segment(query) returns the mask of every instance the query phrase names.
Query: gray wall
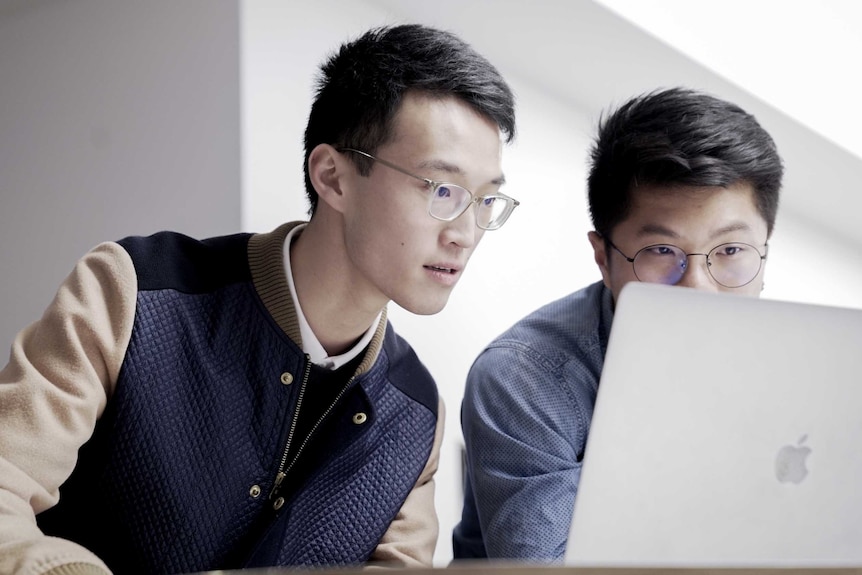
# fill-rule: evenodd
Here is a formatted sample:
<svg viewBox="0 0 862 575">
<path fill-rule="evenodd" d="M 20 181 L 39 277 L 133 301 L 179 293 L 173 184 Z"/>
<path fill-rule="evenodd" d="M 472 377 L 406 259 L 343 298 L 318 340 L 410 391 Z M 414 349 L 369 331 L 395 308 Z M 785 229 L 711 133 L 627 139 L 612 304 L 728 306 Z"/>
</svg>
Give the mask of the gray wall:
<svg viewBox="0 0 862 575">
<path fill-rule="evenodd" d="M 2 364 L 15 333 L 38 317 L 80 255 L 101 241 L 172 228 L 198 237 L 240 230 L 239 12 L 236 0 L 149 0 L 142 2 L 107 0 L 33 0 L 0 2 L 0 286 L 0 360 Z"/>
</svg>

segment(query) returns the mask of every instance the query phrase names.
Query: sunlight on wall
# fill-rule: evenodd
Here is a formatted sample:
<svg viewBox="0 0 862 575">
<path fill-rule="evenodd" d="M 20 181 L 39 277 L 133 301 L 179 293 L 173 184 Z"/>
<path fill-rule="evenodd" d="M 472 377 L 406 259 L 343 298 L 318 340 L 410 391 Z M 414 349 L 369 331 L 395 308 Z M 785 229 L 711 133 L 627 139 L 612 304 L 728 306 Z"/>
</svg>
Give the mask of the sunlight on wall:
<svg viewBox="0 0 862 575">
<path fill-rule="evenodd" d="M 859 27 L 862 22 L 862 3 L 843 0 L 724 0 L 719 11 L 714 4 L 684 0 L 596 0 L 602 4 L 709 68 L 862 158 L 862 145 L 858 136 L 862 128 L 862 116 L 850 111 L 857 110 L 862 84 L 862 75 L 850 72 L 857 67 L 862 44 Z M 729 42 L 728 33 L 732 29 L 733 33 Z"/>
</svg>

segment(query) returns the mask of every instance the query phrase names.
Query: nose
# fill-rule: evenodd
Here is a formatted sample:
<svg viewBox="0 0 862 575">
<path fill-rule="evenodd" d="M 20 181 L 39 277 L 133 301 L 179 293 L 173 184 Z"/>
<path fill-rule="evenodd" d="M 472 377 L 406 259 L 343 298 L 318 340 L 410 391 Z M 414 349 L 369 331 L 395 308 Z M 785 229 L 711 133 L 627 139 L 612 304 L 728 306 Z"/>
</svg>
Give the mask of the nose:
<svg viewBox="0 0 862 575">
<path fill-rule="evenodd" d="M 688 254 L 687 267 L 681 279 L 676 285 L 693 288 L 705 291 L 718 292 L 718 285 L 712 278 L 708 270 L 708 263 L 705 254 Z"/>
<path fill-rule="evenodd" d="M 455 244 L 459 247 L 467 249 L 473 248 L 481 238 L 483 230 L 476 225 L 475 204 L 471 204 L 460 216 L 449 222 L 447 222 L 443 232 L 443 242 L 446 244 Z"/>
</svg>

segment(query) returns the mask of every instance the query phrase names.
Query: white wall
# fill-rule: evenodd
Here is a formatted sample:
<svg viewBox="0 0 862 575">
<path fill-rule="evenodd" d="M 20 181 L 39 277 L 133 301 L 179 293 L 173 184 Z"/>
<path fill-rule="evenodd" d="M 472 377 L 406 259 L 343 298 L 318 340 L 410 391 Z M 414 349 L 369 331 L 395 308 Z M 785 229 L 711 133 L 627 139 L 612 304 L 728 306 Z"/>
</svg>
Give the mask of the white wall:
<svg viewBox="0 0 862 575">
<path fill-rule="evenodd" d="M 862 308 L 862 246 L 808 221 L 803 215 L 788 210 L 780 211 L 775 232 L 770 242 L 769 261 L 766 271 L 764 297 L 775 299 L 854 308 Z"/>
<path fill-rule="evenodd" d="M 673 46 L 728 80 L 739 85 L 860 157 L 862 150 L 859 134 L 862 129 L 862 115 L 855 113 L 862 90 L 862 75 L 847 72 L 855 67 L 862 50 L 862 36 L 859 31 L 862 20 L 862 3 L 850 0 L 722 0 L 720 9 L 688 0 L 596 0 L 601 4 Z"/>
<path fill-rule="evenodd" d="M 0 4 L 0 270 L 0 360 L 3 364 L 15 333 L 38 317 L 75 261 L 98 242 L 170 228 L 201 236 L 240 231 L 239 76 L 238 5 L 232 0 L 149 0 L 145 2 L 106 0 L 32 0 Z"/>
<path fill-rule="evenodd" d="M 587 150 L 596 120 L 595 114 L 541 91 L 498 63 L 518 96 L 518 140 L 504 151 L 506 192 L 523 202 L 503 229 L 487 233 L 445 310 L 435 316 L 418 317 L 390 304 L 390 318 L 396 329 L 409 340 L 435 377 L 448 408 L 447 429 L 438 479 L 437 505 L 442 527 L 435 560 L 439 566 L 451 561 L 451 532 L 461 512 L 459 411 L 465 376 L 474 358 L 490 340 L 526 313 L 545 303 L 600 278 L 585 236 L 590 227 L 585 192 Z M 265 231 L 288 219 L 306 217 L 301 165 L 303 129 L 311 100 L 312 78 L 318 63 L 338 44 L 372 26 L 401 21 L 374 3 L 323 0 L 314 5 L 286 4 L 278 0 L 246 0 L 243 4 L 243 70 L 244 228 Z M 824 230 L 813 228 L 802 217 L 782 211 L 772 243 L 764 297 L 862 307 L 862 269 L 858 246 L 844 243 Z M 604 81 L 613 81 L 611 69 Z M 508 32 L 500 31 L 502 42 Z"/>
</svg>

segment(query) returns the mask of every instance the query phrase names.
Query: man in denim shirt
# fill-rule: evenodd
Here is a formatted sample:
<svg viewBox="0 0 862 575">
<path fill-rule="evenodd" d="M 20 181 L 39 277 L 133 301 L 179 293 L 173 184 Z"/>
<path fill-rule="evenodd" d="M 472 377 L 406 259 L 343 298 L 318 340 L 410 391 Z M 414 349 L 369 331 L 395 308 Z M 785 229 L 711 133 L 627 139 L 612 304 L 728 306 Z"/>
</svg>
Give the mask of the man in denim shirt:
<svg viewBox="0 0 862 575">
<path fill-rule="evenodd" d="M 524 318 L 490 344 L 477 358 L 468 376 L 461 417 L 466 446 L 467 472 L 462 520 L 453 532 L 454 559 L 495 558 L 541 561 L 558 561 L 564 553 L 591 418 L 613 317 L 614 303 L 625 282 L 644 281 L 756 296 L 762 291 L 767 244 L 774 225 L 783 168 L 773 140 L 753 117 L 735 105 L 700 92 L 677 88 L 648 93 L 631 99 L 601 121 L 591 155 L 588 195 L 594 229 L 588 235 L 603 280 L 548 304 Z"/>
</svg>

